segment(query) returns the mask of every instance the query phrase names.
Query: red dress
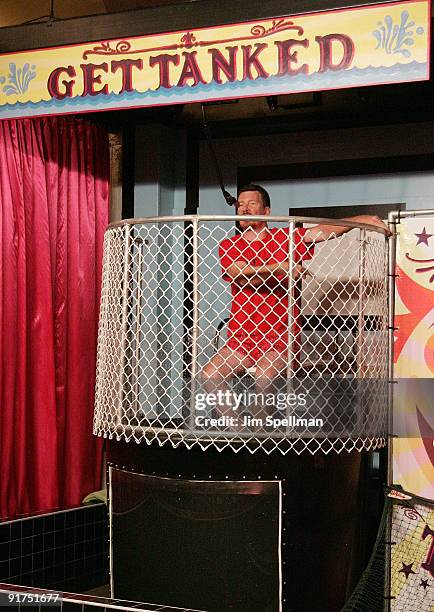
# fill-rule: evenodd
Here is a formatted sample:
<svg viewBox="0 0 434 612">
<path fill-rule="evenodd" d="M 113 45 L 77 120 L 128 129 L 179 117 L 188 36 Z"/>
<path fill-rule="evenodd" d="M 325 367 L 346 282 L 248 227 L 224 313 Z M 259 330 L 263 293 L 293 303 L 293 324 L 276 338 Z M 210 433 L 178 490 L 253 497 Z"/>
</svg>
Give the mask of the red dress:
<svg viewBox="0 0 434 612">
<path fill-rule="evenodd" d="M 288 279 L 285 273 L 276 278 L 270 278 L 258 287 L 246 285 L 242 286 L 232 281 L 225 271 L 234 263 L 240 261 L 253 266 L 282 262 L 288 259 L 289 253 L 288 228 L 267 228 L 258 240 L 248 242 L 241 233 L 222 241 L 219 247 L 219 253 L 224 279 L 231 282 L 232 300 L 231 312 L 228 328 L 228 341 L 226 345 L 256 361 L 270 350 L 282 353 L 288 351 Z M 314 245 L 308 245 L 302 240 L 307 229 L 296 229 L 294 233 L 295 246 L 294 251 L 294 264 L 312 258 Z M 295 354 L 299 345 L 300 326 L 298 322 L 300 311 L 296 302 L 293 309 L 294 321 L 293 329 Z"/>
</svg>

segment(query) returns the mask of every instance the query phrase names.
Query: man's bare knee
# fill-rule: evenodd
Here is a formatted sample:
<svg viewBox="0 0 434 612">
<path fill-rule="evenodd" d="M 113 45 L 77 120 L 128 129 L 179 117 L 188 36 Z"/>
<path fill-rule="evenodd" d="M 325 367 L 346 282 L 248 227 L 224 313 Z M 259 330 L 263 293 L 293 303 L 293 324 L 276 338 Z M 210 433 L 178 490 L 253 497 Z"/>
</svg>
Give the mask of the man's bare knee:
<svg viewBox="0 0 434 612">
<path fill-rule="evenodd" d="M 202 378 L 204 382 L 214 382 L 212 381 L 218 382 L 224 379 L 225 377 L 221 367 L 219 367 L 211 361 L 203 368 L 202 373 Z"/>
<path fill-rule="evenodd" d="M 244 369 L 251 366 L 253 362 L 250 358 L 236 351 L 231 350 L 227 347 L 223 347 L 204 367 L 202 370 L 202 381 L 205 383 L 216 384 L 220 384 L 235 376 Z"/>
<path fill-rule="evenodd" d="M 258 382 L 266 385 L 268 380 L 269 383 L 275 378 L 284 372 L 286 364 L 286 359 L 281 354 L 274 351 L 271 351 L 267 353 L 258 361 L 255 375 Z"/>
</svg>

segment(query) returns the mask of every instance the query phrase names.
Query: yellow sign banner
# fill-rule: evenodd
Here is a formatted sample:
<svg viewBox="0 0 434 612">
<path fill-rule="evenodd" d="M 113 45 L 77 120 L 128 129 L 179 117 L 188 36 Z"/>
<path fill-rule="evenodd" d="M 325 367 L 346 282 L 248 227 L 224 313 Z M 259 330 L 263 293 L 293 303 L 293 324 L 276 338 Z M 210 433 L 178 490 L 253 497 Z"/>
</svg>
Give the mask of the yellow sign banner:
<svg viewBox="0 0 434 612">
<path fill-rule="evenodd" d="M 429 79 L 429 42 L 430 0 L 408 0 L 390 4 L 369 6 L 201 29 L 19 52 L 0 55 L 0 119 L 5 118 L 85 112 L 300 92 L 422 80 Z"/>
</svg>

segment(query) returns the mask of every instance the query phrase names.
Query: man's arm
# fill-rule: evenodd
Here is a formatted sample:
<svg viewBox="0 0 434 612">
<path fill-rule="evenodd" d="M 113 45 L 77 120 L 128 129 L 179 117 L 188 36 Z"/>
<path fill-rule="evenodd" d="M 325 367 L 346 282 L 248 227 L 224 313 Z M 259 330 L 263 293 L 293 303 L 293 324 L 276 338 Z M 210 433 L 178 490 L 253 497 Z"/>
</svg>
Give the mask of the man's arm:
<svg viewBox="0 0 434 612">
<path fill-rule="evenodd" d="M 264 283 L 271 278 L 279 280 L 287 276 L 289 263 L 286 261 L 256 266 L 251 265 L 243 261 L 238 261 L 233 263 L 226 269 L 226 273 L 233 281 L 242 286 L 246 284 L 254 286 L 258 286 Z M 294 277 L 297 278 L 303 271 L 301 264 L 294 267 Z"/>
<path fill-rule="evenodd" d="M 320 224 L 306 230 L 303 239 L 307 244 L 314 243 L 318 243 L 326 240 L 330 238 L 336 238 L 348 232 L 353 228 L 342 226 L 337 224 L 333 225 Z M 386 224 L 377 216 L 371 215 L 357 215 L 359 216 L 348 217 L 341 220 L 373 225 L 381 229 L 385 230 L 386 235 L 390 235 L 390 231 Z"/>
</svg>

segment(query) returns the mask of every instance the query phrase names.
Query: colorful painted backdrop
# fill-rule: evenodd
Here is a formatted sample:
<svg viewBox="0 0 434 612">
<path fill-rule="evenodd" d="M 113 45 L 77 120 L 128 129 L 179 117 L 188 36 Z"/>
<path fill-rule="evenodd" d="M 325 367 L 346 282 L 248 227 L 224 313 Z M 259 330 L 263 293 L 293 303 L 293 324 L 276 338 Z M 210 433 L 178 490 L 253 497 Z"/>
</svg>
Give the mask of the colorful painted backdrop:
<svg viewBox="0 0 434 612">
<path fill-rule="evenodd" d="M 397 264 L 395 334 L 395 376 L 399 379 L 395 389 L 395 412 L 405 419 L 409 432 L 408 437 L 400 437 L 394 440 L 393 449 L 393 482 L 401 485 L 405 490 L 422 497 L 434 500 L 434 397 L 432 392 L 434 373 L 434 216 L 419 216 L 412 218 L 405 218 L 398 225 Z"/>
</svg>

